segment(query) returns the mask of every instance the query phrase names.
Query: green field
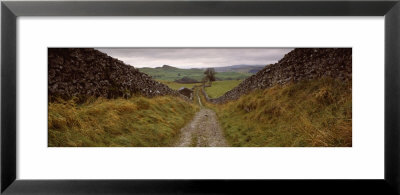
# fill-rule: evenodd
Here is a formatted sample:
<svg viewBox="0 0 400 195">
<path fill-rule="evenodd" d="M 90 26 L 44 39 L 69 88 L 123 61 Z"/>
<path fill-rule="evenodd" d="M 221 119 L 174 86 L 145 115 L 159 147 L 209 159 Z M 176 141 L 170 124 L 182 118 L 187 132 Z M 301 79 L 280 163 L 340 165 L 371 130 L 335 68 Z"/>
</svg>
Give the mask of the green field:
<svg viewBox="0 0 400 195">
<path fill-rule="evenodd" d="M 194 79 L 200 82 L 204 76 L 204 70 L 200 69 L 181 69 L 169 66 L 162 66 L 164 67 L 150 68 L 139 68 L 139 71 L 147 74 L 151 76 L 153 79 L 158 80 L 173 81 L 186 77 Z M 228 72 L 227 72 L 219 72 L 216 74 L 216 78 L 220 80 L 229 80 L 244 79 L 252 75 L 251 73 Z"/>
<path fill-rule="evenodd" d="M 72 100 L 66 101 L 60 100 L 57 102 L 49 103 L 48 110 L 48 147 L 107 147 L 162 146 L 169 146 L 175 142 L 179 135 L 181 129 L 187 122 L 191 120 L 198 107 L 194 104 L 177 97 L 167 96 L 148 98 L 140 96 L 136 96 L 129 99 L 105 99 L 99 98 L 93 101 L 82 104 L 77 104 Z"/>
<path fill-rule="evenodd" d="M 207 87 L 205 88 L 206 92 L 210 98 L 216 98 L 224 94 L 228 91 L 232 89 L 242 82 L 242 80 L 226 80 L 224 81 L 216 81 L 212 82 L 212 86 L 211 87 Z M 203 84 L 199 83 L 195 83 L 189 84 L 179 83 L 170 81 L 156 80 L 166 85 L 172 89 L 177 90 L 182 87 L 185 87 L 190 89 L 194 87 L 195 86 L 200 86 Z"/>
<path fill-rule="evenodd" d="M 202 84 L 200 83 L 187 83 L 189 84 L 183 83 L 179 83 L 171 81 L 156 80 L 166 85 L 172 89 L 177 90 L 182 87 L 185 87 L 190 89 L 194 86 L 197 85 L 197 86 Z"/>
<path fill-rule="evenodd" d="M 205 90 L 207 94 L 210 98 L 216 98 L 221 96 L 238 85 L 243 81 L 241 80 L 228 80 L 224 81 L 218 81 L 212 82 L 212 86 L 210 87 L 206 87 Z"/>
</svg>

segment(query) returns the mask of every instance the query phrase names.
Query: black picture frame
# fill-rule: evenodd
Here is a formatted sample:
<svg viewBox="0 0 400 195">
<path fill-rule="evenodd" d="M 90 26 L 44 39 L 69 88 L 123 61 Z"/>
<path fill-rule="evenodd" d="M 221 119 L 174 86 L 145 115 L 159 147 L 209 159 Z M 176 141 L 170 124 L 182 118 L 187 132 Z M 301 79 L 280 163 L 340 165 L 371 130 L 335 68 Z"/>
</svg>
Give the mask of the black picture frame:
<svg viewBox="0 0 400 195">
<path fill-rule="evenodd" d="M 1 192 L 5 194 L 151 194 L 262 194 L 270 193 L 289 194 L 305 193 L 310 194 L 360 194 L 364 193 L 389 194 L 399 194 L 400 190 L 399 172 L 400 134 L 400 74 L 400 5 L 399 0 L 373 1 L 364 0 L 334 1 L 311 0 L 272 1 L 174 1 L 30 1 L 1 1 Z M 16 65 L 17 43 L 16 37 L 17 31 L 16 21 L 18 16 L 385 16 L 385 175 L 383 180 L 24 180 L 16 179 L 16 114 L 17 84 Z"/>
</svg>

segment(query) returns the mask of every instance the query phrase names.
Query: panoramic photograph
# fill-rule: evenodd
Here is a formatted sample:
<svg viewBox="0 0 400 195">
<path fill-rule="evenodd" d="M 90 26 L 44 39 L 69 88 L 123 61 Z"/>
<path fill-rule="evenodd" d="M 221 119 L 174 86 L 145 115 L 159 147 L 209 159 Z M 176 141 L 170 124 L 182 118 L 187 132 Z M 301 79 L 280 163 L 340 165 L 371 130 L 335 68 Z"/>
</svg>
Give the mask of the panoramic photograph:
<svg viewBox="0 0 400 195">
<path fill-rule="evenodd" d="M 352 147 L 352 48 L 164 48 L 111 48 L 48 48 L 48 147 Z"/>
</svg>

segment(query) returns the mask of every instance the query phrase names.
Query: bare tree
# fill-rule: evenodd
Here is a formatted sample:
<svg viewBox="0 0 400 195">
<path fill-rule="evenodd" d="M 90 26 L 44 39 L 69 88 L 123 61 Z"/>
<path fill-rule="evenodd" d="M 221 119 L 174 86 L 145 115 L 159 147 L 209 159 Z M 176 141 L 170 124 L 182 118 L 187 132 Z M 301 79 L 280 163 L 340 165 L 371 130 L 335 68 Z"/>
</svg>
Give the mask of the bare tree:
<svg viewBox="0 0 400 195">
<path fill-rule="evenodd" d="M 207 68 L 204 73 L 205 75 L 205 76 L 210 83 L 210 87 L 212 83 L 212 81 L 215 81 L 216 80 L 215 75 L 216 73 L 214 68 Z"/>
</svg>

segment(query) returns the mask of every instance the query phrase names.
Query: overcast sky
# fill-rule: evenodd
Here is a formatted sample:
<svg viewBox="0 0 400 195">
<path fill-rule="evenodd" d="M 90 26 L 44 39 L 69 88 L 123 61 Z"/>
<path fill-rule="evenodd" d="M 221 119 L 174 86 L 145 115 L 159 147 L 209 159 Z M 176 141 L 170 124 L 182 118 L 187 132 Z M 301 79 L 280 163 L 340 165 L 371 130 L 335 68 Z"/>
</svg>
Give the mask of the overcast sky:
<svg viewBox="0 0 400 195">
<path fill-rule="evenodd" d="M 277 62 L 287 53 L 292 50 L 287 48 L 283 49 L 253 48 L 122 48 L 114 48 L 108 49 L 104 48 L 99 50 L 106 53 L 110 56 L 123 61 L 127 64 L 137 67 L 159 67 L 163 65 L 169 65 L 181 68 L 193 68 L 214 67 L 236 65 L 244 64 L 249 65 L 265 65 Z"/>
</svg>

